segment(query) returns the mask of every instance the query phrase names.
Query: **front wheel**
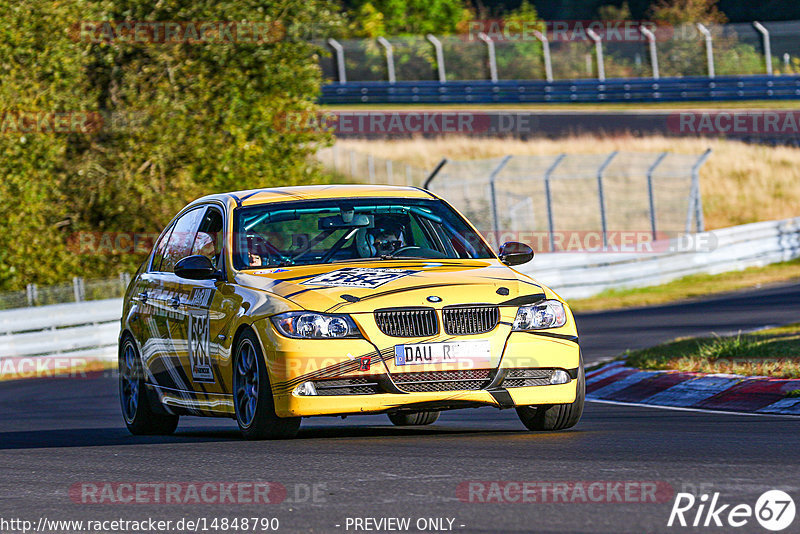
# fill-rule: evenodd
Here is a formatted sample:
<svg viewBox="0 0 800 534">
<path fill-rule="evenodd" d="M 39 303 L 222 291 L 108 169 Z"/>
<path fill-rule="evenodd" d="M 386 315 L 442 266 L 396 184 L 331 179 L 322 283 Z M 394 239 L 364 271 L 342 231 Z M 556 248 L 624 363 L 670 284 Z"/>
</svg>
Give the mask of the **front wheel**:
<svg viewBox="0 0 800 534">
<path fill-rule="evenodd" d="M 438 419 L 440 412 L 438 411 L 422 411 L 424 412 L 402 413 L 389 414 L 388 416 L 391 422 L 397 426 L 419 426 L 432 424 Z"/>
<path fill-rule="evenodd" d="M 238 425 L 244 437 L 252 440 L 275 439 L 286 439 L 294 437 L 298 432 L 301 421 L 300 417 L 282 418 L 276 415 L 271 389 L 260 344 L 254 333 L 248 330 L 240 338 L 236 346 L 233 381 L 235 413 Z"/>
<path fill-rule="evenodd" d="M 120 401 L 124 420 L 129 431 L 135 435 L 168 435 L 173 433 L 177 427 L 179 420 L 179 416 L 165 413 L 164 414 L 156 413 L 151 406 L 144 380 L 141 361 L 138 350 L 134 341 L 130 336 L 126 336 L 120 348 L 118 364 Z"/>
<path fill-rule="evenodd" d="M 515 409 L 521 421 L 530 431 L 547 431 L 567 429 L 576 425 L 580 419 L 582 414 L 585 400 L 585 378 L 583 362 L 581 357 L 578 371 L 576 399 L 573 403 L 564 404 L 529 406 L 520 406 Z"/>
</svg>

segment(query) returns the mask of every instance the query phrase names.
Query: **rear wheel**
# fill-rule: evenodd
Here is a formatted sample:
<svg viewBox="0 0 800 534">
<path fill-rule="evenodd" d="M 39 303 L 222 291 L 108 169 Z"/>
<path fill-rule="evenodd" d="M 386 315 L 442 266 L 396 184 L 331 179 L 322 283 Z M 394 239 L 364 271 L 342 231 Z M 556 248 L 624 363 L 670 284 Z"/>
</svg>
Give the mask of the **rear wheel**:
<svg viewBox="0 0 800 534">
<path fill-rule="evenodd" d="M 240 338 L 236 346 L 233 380 L 235 413 L 238 425 L 244 437 L 252 440 L 293 438 L 297 433 L 301 422 L 300 417 L 282 418 L 276 415 L 271 389 L 260 344 L 254 333 L 248 329 Z"/>
<path fill-rule="evenodd" d="M 524 425 L 530 430 L 537 431 L 560 430 L 575 426 L 581 418 L 585 399 L 585 378 L 583 362 L 581 357 L 578 371 L 576 399 L 573 403 L 564 404 L 529 406 L 520 406 L 516 408 L 517 414 Z"/>
<path fill-rule="evenodd" d="M 423 411 L 421 412 L 388 414 L 388 416 L 391 422 L 397 426 L 415 426 L 428 425 L 433 423 L 438 419 L 440 412 L 438 411 Z"/>
<path fill-rule="evenodd" d="M 128 430 L 135 435 L 165 435 L 172 434 L 178 425 L 179 419 L 178 415 L 156 413 L 153 409 L 145 386 L 141 360 L 135 342 L 130 336 L 126 336 L 120 348 L 118 365 L 119 375 L 119 388 L 122 413 Z"/>
</svg>

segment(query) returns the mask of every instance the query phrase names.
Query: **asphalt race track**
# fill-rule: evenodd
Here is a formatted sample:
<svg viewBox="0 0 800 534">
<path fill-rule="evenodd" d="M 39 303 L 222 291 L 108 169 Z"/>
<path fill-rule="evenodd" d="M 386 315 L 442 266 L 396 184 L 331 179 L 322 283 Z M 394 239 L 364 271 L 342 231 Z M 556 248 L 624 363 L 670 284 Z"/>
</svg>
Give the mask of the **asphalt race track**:
<svg viewBox="0 0 800 534">
<path fill-rule="evenodd" d="M 131 437 L 122 425 L 114 377 L 98 376 L 87 378 L 57 378 L 0 383 L 0 519 L 47 520 L 176 520 L 201 518 L 274 517 L 280 520 L 279 532 L 376 532 L 352 527 L 353 518 L 410 518 L 411 532 L 417 532 L 417 519 L 447 518 L 456 532 L 681 532 L 695 529 L 666 526 L 675 492 L 720 493 L 719 503 L 754 505 L 760 493 L 775 488 L 800 496 L 800 418 L 718 414 L 589 403 L 580 424 L 572 430 L 549 434 L 525 432 L 514 411 L 500 411 L 489 408 L 445 413 L 434 426 L 412 429 L 392 427 L 384 416 L 305 420 L 297 440 L 276 442 L 243 442 L 232 421 L 184 418 L 172 437 Z M 800 284 L 761 289 L 677 305 L 583 315 L 578 318 L 585 359 L 590 362 L 681 335 L 721 333 L 800 320 Z M 283 484 L 287 499 L 275 504 L 84 504 L 74 484 L 113 482 L 266 482 Z M 655 482 L 671 491 L 657 502 L 551 502 L 509 503 L 469 502 L 469 493 L 457 491 L 470 481 L 605 482 Z M 766 532 L 753 518 L 736 532 Z M 715 532 L 733 531 L 727 526 L 699 530 Z M 796 532 L 800 519 L 796 519 L 787 532 Z M 693 521 L 695 508 L 686 518 Z"/>
</svg>

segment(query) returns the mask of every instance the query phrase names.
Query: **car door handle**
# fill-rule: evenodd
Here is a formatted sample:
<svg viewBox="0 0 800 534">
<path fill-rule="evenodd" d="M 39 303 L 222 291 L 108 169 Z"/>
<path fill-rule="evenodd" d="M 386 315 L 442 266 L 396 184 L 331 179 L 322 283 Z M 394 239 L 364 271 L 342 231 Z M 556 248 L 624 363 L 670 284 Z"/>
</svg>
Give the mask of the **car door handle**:
<svg viewBox="0 0 800 534">
<path fill-rule="evenodd" d="M 169 302 L 169 304 L 172 308 L 176 309 L 180 306 L 181 302 L 179 298 L 178 297 L 174 297 L 176 298 L 172 298 Z"/>
<path fill-rule="evenodd" d="M 146 292 L 142 292 L 138 293 L 139 300 L 143 303 L 146 303 L 148 299 L 148 296 Z"/>
</svg>

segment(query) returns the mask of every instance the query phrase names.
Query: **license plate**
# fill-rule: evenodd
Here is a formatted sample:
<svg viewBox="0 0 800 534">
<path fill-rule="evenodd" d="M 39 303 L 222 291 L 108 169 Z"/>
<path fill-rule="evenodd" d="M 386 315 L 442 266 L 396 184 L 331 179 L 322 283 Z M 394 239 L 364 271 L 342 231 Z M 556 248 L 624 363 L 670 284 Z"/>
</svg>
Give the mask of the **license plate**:
<svg viewBox="0 0 800 534">
<path fill-rule="evenodd" d="M 395 366 L 468 362 L 491 362 L 491 348 L 489 340 L 480 340 L 478 341 L 470 341 L 435 343 L 404 344 L 395 346 Z"/>
</svg>

